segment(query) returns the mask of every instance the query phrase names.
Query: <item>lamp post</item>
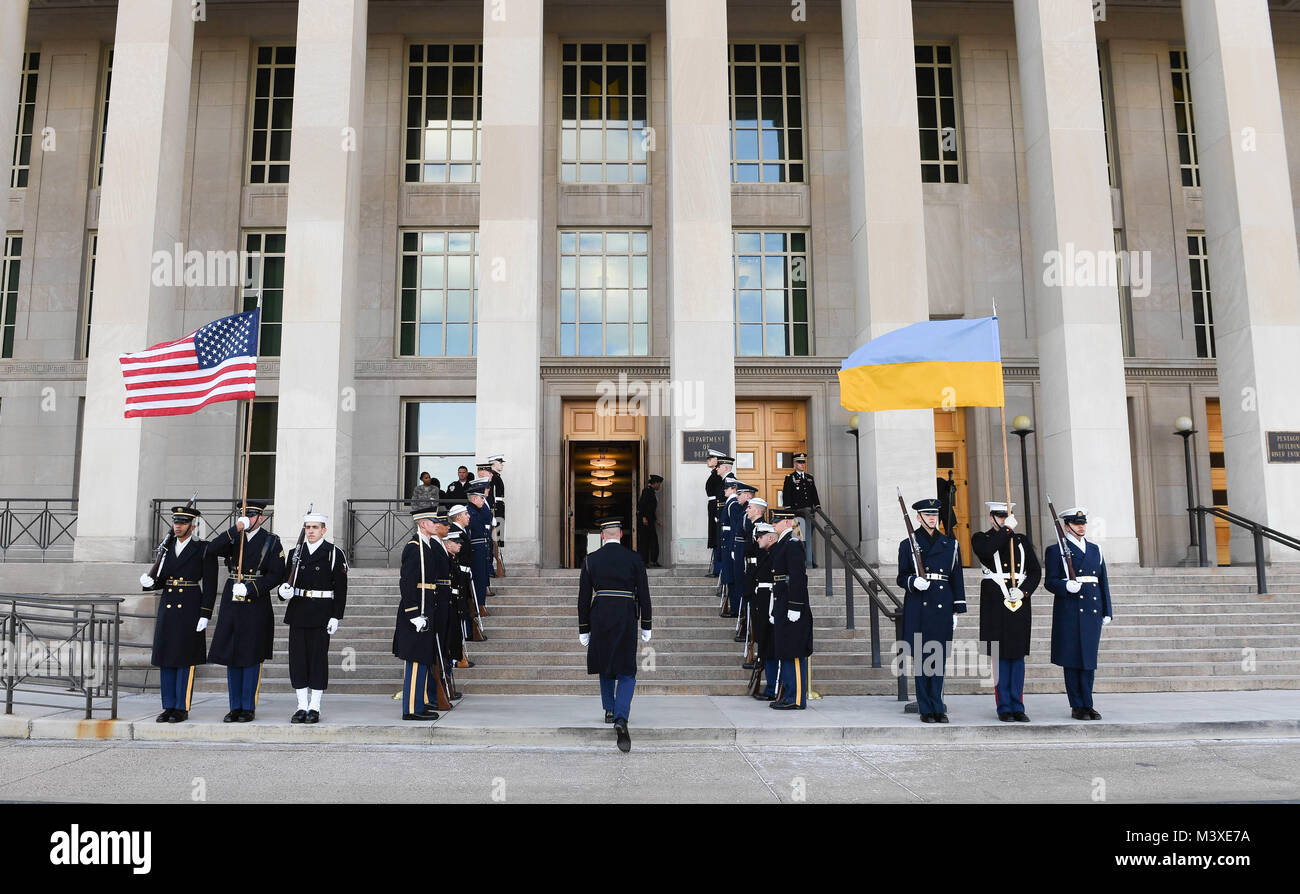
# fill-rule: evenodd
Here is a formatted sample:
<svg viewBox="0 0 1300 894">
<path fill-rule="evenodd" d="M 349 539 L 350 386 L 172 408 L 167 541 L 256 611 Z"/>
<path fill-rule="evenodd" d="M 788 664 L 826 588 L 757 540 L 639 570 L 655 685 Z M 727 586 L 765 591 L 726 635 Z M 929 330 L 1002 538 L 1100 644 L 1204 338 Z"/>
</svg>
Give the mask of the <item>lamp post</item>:
<svg viewBox="0 0 1300 894">
<path fill-rule="evenodd" d="M 1027 467 L 1027 460 L 1026 437 L 1033 432 L 1032 421 L 1029 416 L 1022 414 L 1017 416 L 1012 420 L 1013 428 L 1013 433 L 1019 437 L 1022 466 L 1022 484 L 1025 518 L 1024 533 L 1031 543 L 1034 541 L 1031 510 L 1031 500 Z"/>
<path fill-rule="evenodd" d="M 1174 423 L 1174 434 L 1182 438 L 1184 442 L 1184 447 L 1189 530 L 1189 555 L 1192 547 L 1199 550 L 1198 562 L 1203 567 L 1205 563 L 1204 550 L 1198 539 L 1195 508 L 1197 503 L 1195 492 L 1190 444 L 1190 437 L 1196 433 L 1193 420 L 1188 416 L 1178 416 Z"/>
<path fill-rule="evenodd" d="M 855 414 L 849 418 L 849 428 L 845 432 L 855 438 L 855 469 L 857 485 L 857 511 L 858 545 L 862 543 L 862 521 L 861 488 L 860 452 L 859 427 L 859 416 Z"/>
</svg>

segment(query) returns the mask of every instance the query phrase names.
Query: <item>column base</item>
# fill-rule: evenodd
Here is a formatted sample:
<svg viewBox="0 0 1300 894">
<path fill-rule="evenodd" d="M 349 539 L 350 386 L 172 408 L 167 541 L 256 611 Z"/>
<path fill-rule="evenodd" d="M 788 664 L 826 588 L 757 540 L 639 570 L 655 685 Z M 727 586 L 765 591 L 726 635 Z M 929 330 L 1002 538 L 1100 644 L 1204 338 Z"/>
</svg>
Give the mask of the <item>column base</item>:
<svg viewBox="0 0 1300 894">
<path fill-rule="evenodd" d="M 94 536 L 78 535 L 74 543 L 73 556 L 75 562 L 115 562 L 134 563 L 143 561 L 146 548 L 142 546 L 137 538 L 130 537 Z"/>
</svg>

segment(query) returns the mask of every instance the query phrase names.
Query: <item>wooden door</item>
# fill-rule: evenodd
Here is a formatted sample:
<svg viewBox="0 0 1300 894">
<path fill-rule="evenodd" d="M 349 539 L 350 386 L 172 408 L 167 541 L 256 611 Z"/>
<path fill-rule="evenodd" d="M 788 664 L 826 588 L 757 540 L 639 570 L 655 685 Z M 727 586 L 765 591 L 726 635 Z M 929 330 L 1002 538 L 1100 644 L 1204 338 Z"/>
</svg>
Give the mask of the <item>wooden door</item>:
<svg viewBox="0 0 1300 894">
<path fill-rule="evenodd" d="M 970 564 L 970 519 L 965 418 L 965 411 L 961 409 L 948 410 L 936 409 L 934 413 L 935 443 L 937 478 L 947 480 L 950 471 L 956 487 L 956 495 L 954 509 L 957 519 L 957 524 L 953 532 L 961 546 L 963 565 Z M 936 496 L 938 496 L 938 481 L 936 481 Z"/>
<path fill-rule="evenodd" d="M 806 401 L 738 401 L 736 405 L 737 466 L 734 472 L 738 478 L 758 488 L 758 493 L 773 507 L 782 506 L 782 489 L 786 475 L 793 471 L 793 455 L 807 450 L 807 416 Z M 809 471 L 816 479 L 818 472 L 816 457 L 810 457 Z"/>
<path fill-rule="evenodd" d="M 1207 436 L 1210 458 L 1212 505 L 1225 510 L 1229 507 L 1226 480 L 1226 470 L 1220 401 L 1216 398 L 1207 398 L 1206 403 L 1207 427 Z M 1231 532 L 1230 523 L 1214 517 L 1213 524 L 1218 565 L 1225 566 L 1230 565 L 1230 540 Z"/>
</svg>

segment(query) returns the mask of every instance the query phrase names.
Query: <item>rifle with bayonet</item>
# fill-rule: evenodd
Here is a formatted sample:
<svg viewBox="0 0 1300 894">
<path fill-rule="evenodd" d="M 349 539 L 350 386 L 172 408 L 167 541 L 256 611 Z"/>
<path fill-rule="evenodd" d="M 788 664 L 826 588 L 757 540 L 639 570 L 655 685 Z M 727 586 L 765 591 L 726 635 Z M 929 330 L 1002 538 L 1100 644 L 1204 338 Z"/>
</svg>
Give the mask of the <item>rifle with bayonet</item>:
<svg viewBox="0 0 1300 894">
<path fill-rule="evenodd" d="M 916 536 L 914 527 L 911 520 L 900 488 L 897 488 L 898 499 L 902 513 L 913 557 L 915 568 L 914 576 L 919 577 L 925 577 L 926 573 L 923 559 Z"/>
<path fill-rule="evenodd" d="M 286 582 L 292 587 L 297 589 L 297 580 L 300 568 L 305 544 L 306 530 L 306 524 L 305 520 L 293 551 L 293 558 L 291 570 Z M 310 515 L 314 504 L 310 504 L 306 514 Z"/>
<path fill-rule="evenodd" d="M 174 527 L 170 527 L 169 532 L 163 538 L 155 549 L 155 560 L 147 573 L 149 577 L 157 580 L 161 571 L 163 561 L 175 542 L 175 536 Z M 197 499 L 197 489 L 187 503 L 185 508 L 193 509 Z"/>
<path fill-rule="evenodd" d="M 1051 498 L 1047 495 L 1047 503 L 1052 516 L 1059 546 L 1066 571 L 1069 580 L 1076 580 L 1076 573 L 1072 558 L 1072 554 L 1068 546 L 1064 529 L 1052 502 Z"/>
</svg>

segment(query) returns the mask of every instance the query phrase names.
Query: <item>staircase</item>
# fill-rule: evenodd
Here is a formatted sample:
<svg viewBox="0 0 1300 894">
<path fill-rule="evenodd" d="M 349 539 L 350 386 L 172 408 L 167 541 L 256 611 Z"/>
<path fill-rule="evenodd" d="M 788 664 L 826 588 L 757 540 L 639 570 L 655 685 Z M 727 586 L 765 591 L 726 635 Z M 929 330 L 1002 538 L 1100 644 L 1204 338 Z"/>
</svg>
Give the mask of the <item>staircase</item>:
<svg viewBox="0 0 1300 894">
<path fill-rule="evenodd" d="M 1102 636 L 1097 692 L 1300 689 L 1300 574 L 1274 566 L 1268 575 L 1273 594 L 1255 595 L 1253 569 L 1115 568 L 1111 585 L 1117 616 Z M 577 639 L 576 601 L 578 573 L 575 569 L 516 571 L 493 583 L 497 596 L 488 600 L 487 642 L 468 645 L 477 667 L 456 672 L 457 686 L 467 694 L 596 694 L 596 678 L 586 675 L 585 651 Z M 638 693 L 741 695 L 749 673 L 740 667 L 743 645 L 733 642 L 735 620 L 719 618 L 714 578 L 704 576 L 703 567 L 649 570 L 654 616 L 653 642 L 641 645 Z M 397 569 L 352 569 L 346 617 L 332 641 L 330 692 L 391 694 L 400 688 L 400 662 L 390 654 L 397 598 Z M 810 592 L 816 625 L 811 687 L 824 695 L 894 695 L 897 683 L 890 669 L 892 626 L 882 618 L 882 669 L 870 668 L 869 601 L 855 585 L 856 631 L 844 629 L 843 570 L 837 571 L 834 597 L 826 597 L 823 570 L 810 568 Z M 960 618 L 954 662 L 944 691 L 955 694 L 990 692 L 988 668 L 977 663 L 979 573 L 966 571 L 969 612 Z M 1041 590 L 1034 595 L 1034 638 L 1026 672 L 1027 693 L 1063 692 L 1061 669 L 1050 664 L 1051 595 Z M 278 624 L 274 659 L 265 666 L 262 687 L 277 691 L 288 690 L 286 626 Z M 223 668 L 202 668 L 199 689 L 224 690 Z M 1253 649 L 1253 669 L 1244 668 L 1245 649 Z"/>
</svg>

